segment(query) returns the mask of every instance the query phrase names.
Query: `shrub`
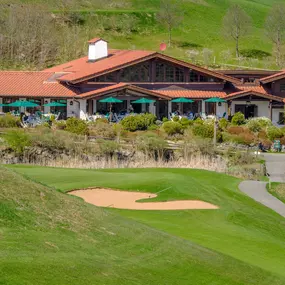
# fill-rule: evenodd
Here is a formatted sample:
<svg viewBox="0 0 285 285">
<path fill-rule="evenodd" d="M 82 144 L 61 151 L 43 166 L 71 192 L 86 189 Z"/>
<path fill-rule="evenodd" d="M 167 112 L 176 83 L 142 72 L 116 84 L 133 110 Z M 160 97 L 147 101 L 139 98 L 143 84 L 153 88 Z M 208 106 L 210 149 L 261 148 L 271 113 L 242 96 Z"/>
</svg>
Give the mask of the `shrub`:
<svg viewBox="0 0 285 285">
<path fill-rule="evenodd" d="M 243 127 L 237 126 L 231 126 L 233 127 L 229 127 L 227 130 L 229 134 L 233 134 L 237 135 L 245 132 L 245 129 Z"/>
<path fill-rule="evenodd" d="M 239 112 L 237 112 L 237 114 L 236 112 L 232 118 L 231 123 L 236 126 L 242 125 L 245 124 L 245 117 L 243 113 Z"/>
<path fill-rule="evenodd" d="M 148 129 L 149 130 L 156 130 L 160 127 L 158 126 L 159 125 L 153 124 L 149 126 Z"/>
<path fill-rule="evenodd" d="M 225 130 L 227 128 L 228 124 L 228 122 L 226 118 L 221 118 L 219 121 L 219 128 L 223 130 Z"/>
<path fill-rule="evenodd" d="M 5 114 L 4 116 L 0 116 L 0 128 L 12 128 L 16 127 L 20 125 L 20 118 L 18 117 L 16 117 L 10 114 Z"/>
<path fill-rule="evenodd" d="M 246 124 L 249 129 L 254 132 L 258 132 L 262 130 L 262 128 L 268 127 L 273 125 L 270 119 L 264 117 L 260 117 L 258 118 L 253 118 L 248 121 L 247 124 Z"/>
<path fill-rule="evenodd" d="M 89 131 L 89 135 L 103 138 L 107 138 L 112 139 L 110 138 L 115 138 L 116 134 L 116 132 L 113 126 L 108 123 L 106 123 L 102 121 L 96 121 L 96 123 L 90 124 L 88 126 Z"/>
<path fill-rule="evenodd" d="M 170 120 L 167 119 L 169 118 L 164 117 L 163 116 L 162 122 L 164 123 Z"/>
<path fill-rule="evenodd" d="M 76 134 L 80 135 L 84 135 L 88 134 L 88 127 L 86 122 L 80 119 L 76 118 L 72 117 L 74 118 L 69 118 L 66 122 L 66 131 Z"/>
<path fill-rule="evenodd" d="M 126 116 L 121 122 L 122 125 L 125 130 L 133 132 L 139 130 L 143 130 L 145 128 L 144 121 L 141 120 L 139 116 Z"/>
<path fill-rule="evenodd" d="M 155 124 L 156 122 L 156 118 L 157 120 L 156 116 L 150 113 L 145 113 L 147 114 L 140 114 L 139 116 L 144 122 L 146 128 L 151 125 Z"/>
<path fill-rule="evenodd" d="M 232 136 L 232 141 L 238 144 L 249 145 L 256 143 L 256 139 L 254 135 L 252 133 L 248 133 L 244 132 L 246 133 L 240 133 L 242 134 Z"/>
<path fill-rule="evenodd" d="M 172 121 L 167 121 L 169 122 L 166 122 L 162 125 L 163 129 L 167 134 L 168 135 L 173 136 L 171 135 L 180 134 L 184 131 L 183 130 L 182 125 L 180 123 Z"/>
<path fill-rule="evenodd" d="M 58 130 L 65 130 L 66 126 L 66 121 L 62 121 L 64 120 L 60 121 L 54 121 L 53 124 L 53 128 L 57 129 Z"/>
<path fill-rule="evenodd" d="M 182 119 L 181 117 L 180 124 L 182 125 L 183 129 L 185 129 L 191 125 L 193 125 L 194 121 L 193 123 L 193 120 L 190 120 L 184 117 Z"/>
<path fill-rule="evenodd" d="M 153 133 L 146 133 L 137 137 L 137 145 L 140 150 L 147 154 L 151 154 L 155 155 L 157 152 L 158 156 L 162 157 L 164 151 L 167 146 L 167 144 L 165 140 L 157 135 Z"/>
<path fill-rule="evenodd" d="M 4 136 L 4 138 L 8 144 L 10 148 L 19 154 L 23 153 L 24 149 L 29 146 L 31 145 L 31 140 L 30 135 L 23 130 L 19 130 L 12 130 L 7 132 Z"/>
<path fill-rule="evenodd" d="M 119 148 L 119 144 L 117 142 L 108 140 L 97 140 L 98 144 L 99 144 L 99 148 L 102 154 L 112 156 Z"/>
<path fill-rule="evenodd" d="M 213 124 L 204 124 L 202 125 L 195 125 L 193 128 L 193 133 L 196 137 L 197 136 L 204 138 L 213 138 L 214 136 L 214 128 Z"/>
<path fill-rule="evenodd" d="M 283 137 L 283 133 L 281 129 L 277 127 L 273 126 L 272 126 L 267 129 L 267 134 L 268 138 L 272 141 L 276 139 L 282 138 Z"/>
<path fill-rule="evenodd" d="M 124 118 L 121 122 L 122 125 L 124 129 L 129 131 L 146 130 L 150 125 L 154 125 L 156 121 L 156 116 L 152 114 L 148 113 L 147 114 L 143 114 L 134 116 L 128 116 Z"/>
<path fill-rule="evenodd" d="M 179 116 L 174 116 L 173 119 L 174 122 L 179 122 L 180 118 L 179 120 Z"/>
<path fill-rule="evenodd" d="M 201 118 L 197 118 L 194 122 L 195 125 L 199 124 L 197 125 L 203 125 L 204 123 L 204 122 Z"/>
<path fill-rule="evenodd" d="M 104 118 L 97 118 L 96 121 L 96 123 L 102 122 L 103 123 L 109 123 L 108 119 Z"/>
</svg>

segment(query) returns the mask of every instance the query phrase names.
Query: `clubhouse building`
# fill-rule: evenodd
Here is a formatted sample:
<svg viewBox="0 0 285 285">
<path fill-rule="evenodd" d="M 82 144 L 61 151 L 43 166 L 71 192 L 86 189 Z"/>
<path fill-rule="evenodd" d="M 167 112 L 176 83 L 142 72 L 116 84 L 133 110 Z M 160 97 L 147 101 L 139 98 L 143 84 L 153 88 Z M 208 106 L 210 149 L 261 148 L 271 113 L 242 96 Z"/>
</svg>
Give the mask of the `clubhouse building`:
<svg viewBox="0 0 285 285">
<path fill-rule="evenodd" d="M 115 97 L 123 101 L 113 106 L 115 112 L 132 109 L 136 112 L 151 112 L 160 118 L 169 116 L 169 114 L 178 109 L 183 113 L 190 112 L 211 114 L 215 112 L 219 115 L 229 116 L 240 111 L 245 114 L 245 118 L 258 117 L 268 117 L 276 124 L 281 123 L 284 119 L 285 87 L 285 71 L 279 71 L 223 70 L 215 71 L 191 64 L 157 52 L 138 50 L 118 50 L 108 49 L 108 43 L 99 37 L 89 41 L 88 56 L 81 58 L 41 71 L 32 72 L 28 71 L 0 71 L 0 104 L 8 104 L 18 100 L 31 100 L 42 106 L 51 102 L 57 102 L 66 103 L 65 107 L 55 107 L 66 117 L 79 117 L 84 119 L 87 114 L 91 115 L 100 112 L 106 112 L 108 104 L 99 102 L 102 98 Z M 132 104 L 132 101 L 143 97 L 155 100 L 153 104 Z M 174 103 L 170 100 L 181 97 L 193 99 L 194 103 Z M 203 100 L 213 97 L 218 97 L 224 99 L 226 103 L 208 103 Z M 0 105 L 0 112 L 10 112 L 10 107 Z M 42 111 L 49 113 L 51 107 L 45 106 Z"/>
</svg>

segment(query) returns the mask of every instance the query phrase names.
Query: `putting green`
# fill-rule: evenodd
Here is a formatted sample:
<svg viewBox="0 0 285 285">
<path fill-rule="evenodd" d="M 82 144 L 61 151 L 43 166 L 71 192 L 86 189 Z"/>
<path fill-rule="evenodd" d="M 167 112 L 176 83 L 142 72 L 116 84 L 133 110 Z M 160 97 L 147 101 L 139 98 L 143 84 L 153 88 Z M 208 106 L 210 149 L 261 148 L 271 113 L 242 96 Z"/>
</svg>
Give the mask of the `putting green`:
<svg viewBox="0 0 285 285">
<path fill-rule="evenodd" d="M 57 203 L 52 207 L 59 217 L 58 210 L 64 218 L 63 212 L 73 220 L 83 224 L 88 224 L 92 219 L 99 220 L 98 231 L 107 231 L 110 238 L 119 237 L 128 242 L 128 246 L 148 252 L 143 259 L 139 258 L 133 263 L 132 268 L 136 267 L 137 273 L 133 273 L 134 279 L 144 271 L 141 282 L 119 281 L 115 284 L 149 284 L 154 281 L 158 284 L 189 284 L 190 279 L 196 284 L 285 284 L 285 262 L 284 258 L 285 250 L 285 220 L 274 212 L 252 200 L 238 190 L 239 179 L 216 173 L 198 170 L 176 169 L 146 169 L 90 170 L 65 169 L 19 166 L 10 166 L 10 168 L 28 178 L 63 192 L 91 187 L 103 187 L 152 193 L 158 193 L 157 197 L 152 199 L 153 202 L 184 200 L 201 200 L 218 206 L 219 210 L 147 211 L 141 211 L 97 208 L 84 202 L 76 197 L 65 195 L 51 189 L 47 191 L 45 195 L 53 195 L 67 199 L 71 209 L 74 202 L 78 207 L 71 214 L 69 209 Z M 118 253 L 118 248 L 127 244 L 114 239 L 114 243 L 107 238 L 100 246 L 100 252 L 108 250 L 113 251 L 114 256 L 109 258 L 122 261 L 122 252 Z M 167 279 L 155 279 L 152 274 L 157 274 L 161 277 L 161 273 L 151 271 L 148 276 L 142 268 L 149 262 L 153 255 L 157 256 L 152 263 L 154 271 L 164 268 Z M 159 236 L 167 248 L 167 252 L 158 245 L 154 246 L 152 238 Z M 78 247 L 78 241 L 70 240 L 73 235 L 68 234 L 66 250 L 70 250 L 70 246 L 73 242 Z M 177 262 L 178 268 L 173 272 L 165 265 L 169 263 L 171 269 Z M 121 225 L 126 221 L 131 224 L 129 230 Z M 95 229 L 88 227 L 88 236 L 94 234 Z M 77 219 L 88 210 L 87 219 Z M 22 194 L 22 183 L 14 191 Z M 85 243 L 80 252 L 84 251 L 91 248 Z M 125 262 L 133 260 L 132 255 L 127 255 Z M 144 233 L 143 241 L 141 237 L 141 228 Z M 57 199 L 50 197 L 50 203 Z M 48 212 L 52 217 L 56 215 L 52 212 Z M 173 245 L 165 244 L 167 240 Z M 132 241 L 126 238 L 126 233 Z M 191 247 L 186 250 L 185 246 Z"/>
</svg>

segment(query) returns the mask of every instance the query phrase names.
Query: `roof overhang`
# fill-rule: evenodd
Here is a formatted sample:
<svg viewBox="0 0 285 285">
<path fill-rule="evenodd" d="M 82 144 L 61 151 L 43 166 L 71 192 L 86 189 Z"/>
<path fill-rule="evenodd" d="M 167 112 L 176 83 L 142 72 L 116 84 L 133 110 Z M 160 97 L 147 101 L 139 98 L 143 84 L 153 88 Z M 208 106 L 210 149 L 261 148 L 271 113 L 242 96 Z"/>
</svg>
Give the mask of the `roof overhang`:
<svg viewBox="0 0 285 285">
<path fill-rule="evenodd" d="M 87 76 L 75 78 L 70 80 L 62 78 L 57 79 L 60 81 L 69 82 L 73 84 L 76 84 L 90 79 L 96 77 L 100 76 L 131 66 L 148 60 L 157 58 L 160 59 L 173 63 L 180 66 L 189 68 L 209 76 L 223 80 L 227 82 L 230 82 L 236 84 L 240 84 L 241 82 L 240 80 L 220 73 L 212 70 L 195 65 L 192 64 L 181 60 L 178 60 L 174 58 L 160 53 L 155 52 L 151 54 L 127 63 L 123 63 L 115 67 L 104 70 L 104 71 L 96 73 L 93 72 Z"/>
<path fill-rule="evenodd" d="M 230 94 L 225 97 L 226 100 L 228 101 L 241 98 L 247 96 L 251 96 L 251 95 L 259 97 L 265 99 L 270 100 L 268 101 L 284 102 L 284 99 L 280 97 L 274 95 L 262 93 L 254 91 L 249 90 L 247 91 L 243 91 Z"/>
<path fill-rule="evenodd" d="M 85 93 L 83 93 L 75 97 L 76 98 L 85 99 L 89 99 L 99 97 L 121 91 L 125 90 L 129 90 L 135 92 L 160 99 L 167 100 L 171 100 L 171 97 L 168 96 L 157 92 L 133 85 L 129 84 L 122 83 L 118 83 L 118 84 L 113 85 L 103 88 L 95 90 L 90 91 Z"/>
<path fill-rule="evenodd" d="M 277 73 L 277 74 L 266 77 L 260 79 L 260 82 L 264 84 L 270 83 L 275 81 L 280 80 L 285 78 L 285 71 L 281 71 L 283 72 Z"/>
</svg>

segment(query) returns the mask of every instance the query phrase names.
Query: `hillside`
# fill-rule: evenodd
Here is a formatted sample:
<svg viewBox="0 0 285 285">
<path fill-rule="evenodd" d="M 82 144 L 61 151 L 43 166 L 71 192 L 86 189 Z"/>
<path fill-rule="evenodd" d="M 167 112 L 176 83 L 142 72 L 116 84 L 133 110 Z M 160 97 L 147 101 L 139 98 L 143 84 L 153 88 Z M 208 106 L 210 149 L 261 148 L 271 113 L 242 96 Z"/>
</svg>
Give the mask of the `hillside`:
<svg viewBox="0 0 285 285">
<path fill-rule="evenodd" d="M 8 169 L 0 168 L 0 210 L 1 232 L 0 248 L 1 258 L 1 284 L 152 284 L 189 284 L 189 279 L 194 284 L 236 285 L 265 284 L 280 285 L 285 283 L 284 266 L 284 223 L 280 216 L 243 195 L 236 188 L 239 180 L 220 174 L 195 170 L 135 170 L 106 170 L 102 171 L 16 166 L 12 166 L 14 170 L 25 175 L 24 177 Z M 218 204 L 221 209 L 216 211 L 135 211 L 104 209 L 86 204 L 82 200 L 62 193 L 68 190 L 91 186 L 102 186 L 153 192 L 160 190 L 167 185 L 172 187 L 172 192 L 162 192 L 156 200 L 177 199 L 201 199 Z"/>
<path fill-rule="evenodd" d="M 231 1 L 227 0 L 194 0 L 190 1 L 180 1 L 184 11 L 184 19 L 182 24 L 173 31 L 173 46 L 167 49 L 166 53 L 182 59 L 193 61 L 199 64 L 211 66 L 218 68 L 232 68 L 236 65 L 263 68 L 276 69 L 272 54 L 273 48 L 271 43 L 265 35 L 264 24 L 267 15 L 274 4 L 285 2 L 281 0 L 262 0 L 258 1 L 244 0 Z M 167 31 L 157 23 L 155 16 L 160 6 L 160 0 L 104 1 L 88 1 L 84 0 L 78 1 L 68 1 L 64 7 L 58 1 L 48 0 L 47 9 L 55 14 L 68 16 L 80 26 L 79 31 L 71 28 L 66 31 L 75 44 L 77 49 L 71 53 L 72 58 L 86 53 L 86 40 L 95 36 L 101 36 L 108 40 L 111 48 L 143 49 L 158 50 L 160 42 L 167 41 Z M 222 22 L 226 11 L 232 2 L 239 4 L 252 19 L 253 25 L 249 35 L 241 40 L 240 47 L 243 53 L 253 55 L 253 58 L 245 58 L 239 61 L 234 58 L 234 42 L 224 38 L 222 31 Z M 49 63 L 53 64 L 64 61 L 70 57 L 65 50 L 58 60 Z M 39 0 L 26 0 L 25 3 L 46 3 L 47 1 Z M 15 4 L 24 1 L 14 0 Z"/>
</svg>

